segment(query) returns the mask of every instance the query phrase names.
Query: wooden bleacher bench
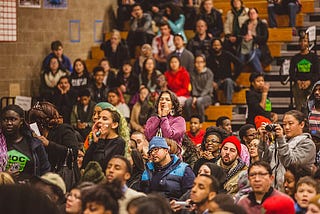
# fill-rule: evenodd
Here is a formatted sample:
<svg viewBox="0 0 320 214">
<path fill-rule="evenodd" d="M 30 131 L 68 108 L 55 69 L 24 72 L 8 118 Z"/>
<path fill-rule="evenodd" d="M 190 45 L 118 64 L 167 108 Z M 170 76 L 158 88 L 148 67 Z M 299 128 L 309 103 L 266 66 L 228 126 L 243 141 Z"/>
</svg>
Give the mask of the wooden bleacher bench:
<svg viewBox="0 0 320 214">
<path fill-rule="evenodd" d="M 249 89 L 242 89 L 238 92 L 234 92 L 232 99 L 232 104 L 246 104 L 246 91 Z M 224 91 L 219 89 L 217 93 L 217 97 L 218 99 L 221 103 L 225 103 L 226 101 L 226 99 L 224 95 Z"/>
<path fill-rule="evenodd" d="M 100 46 L 94 46 L 92 47 L 91 48 L 91 58 L 94 59 L 99 59 L 99 60 L 103 58 L 104 58 L 104 53 L 100 48 Z"/>
<path fill-rule="evenodd" d="M 94 67 L 98 66 L 100 59 L 86 59 L 85 62 L 89 73 L 92 73 L 94 68 Z"/>
<path fill-rule="evenodd" d="M 216 122 L 208 121 L 204 122 L 202 124 L 202 129 L 205 130 L 207 130 L 205 129 L 212 126 L 216 126 Z M 186 129 L 187 131 L 190 130 L 190 122 L 186 122 Z"/>
<path fill-rule="evenodd" d="M 234 106 L 232 105 L 222 105 L 218 106 L 210 105 L 205 111 L 205 115 L 206 115 L 208 120 L 211 121 L 216 121 L 218 118 L 222 116 L 226 116 L 232 119 L 232 111 Z"/>
<path fill-rule="evenodd" d="M 120 31 L 120 33 L 121 39 L 126 40 L 127 39 L 128 31 Z M 109 32 L 105 34 L 105 41 L 109 40 L 111 37 L 111 32 Z"/>
<path fill-rule="evenodd" d="M 292 28 L 288 27 L 284 28 L 269 28 L 269 37 L 268 42 L 291 42 L 293 38 L 292 33 Z"/>
</svg>

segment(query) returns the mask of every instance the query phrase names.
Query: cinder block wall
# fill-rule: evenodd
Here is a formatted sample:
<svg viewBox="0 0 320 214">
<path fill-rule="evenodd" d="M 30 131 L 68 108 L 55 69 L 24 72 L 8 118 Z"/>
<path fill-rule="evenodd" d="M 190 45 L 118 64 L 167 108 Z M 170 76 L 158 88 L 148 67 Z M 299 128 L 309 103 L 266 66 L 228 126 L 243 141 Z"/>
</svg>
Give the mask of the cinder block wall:
<svg viewBox="0 0 320 214">
<path fill-rule="evenodd" d="M 50 51 L 50 43 L 54 40 L 61 40 L 64 46 L 64 53 L 70 58 L 72 62 L 79 57 L 85 59 L 89 56 L 90 48 L 95 45 L 100 45 L 94 39 L 94 24 L 95 20 L 104 20 L 103 24 L 97 25 L 99 29 L 95 30 L 98 36 L 102 35 L 103 31 L 108 32 L 112 27 L 113 19 L 111 14 L 116 12 L 116 0 L 68 0 L 68 9 L 61 9 L 27 8 L 21 8 L 17 7 L 18 37 L 16 42 L 0 42 L 0 97 L 9 96 L 9 87 L 10 83 L 20 83 L 20 95 L 25 96 L 37 96 L 40 79 L 40 71 L 42 60 Z M 80 42 L 71 42 L 69 34 L 69 20 L 80 20 Z"/>
</svg>

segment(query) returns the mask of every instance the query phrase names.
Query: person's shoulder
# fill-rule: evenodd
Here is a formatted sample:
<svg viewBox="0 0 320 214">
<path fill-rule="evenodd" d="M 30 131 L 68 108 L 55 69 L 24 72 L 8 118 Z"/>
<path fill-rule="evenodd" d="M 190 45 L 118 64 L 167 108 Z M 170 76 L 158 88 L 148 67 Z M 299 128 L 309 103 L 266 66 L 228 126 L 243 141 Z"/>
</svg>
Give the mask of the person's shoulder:
<svg viewBox="0 0 320 214">
<path fill-rule="evenodd" d="M 127 191 L 125 193 L 126 198 L 127 196 L 131 196 L 131 198 L 142 197 L 142 196 L 146 196 L 146 194 L 142 192 L 137 191 L 131 188 L 127 188 Z"/>
</svg>

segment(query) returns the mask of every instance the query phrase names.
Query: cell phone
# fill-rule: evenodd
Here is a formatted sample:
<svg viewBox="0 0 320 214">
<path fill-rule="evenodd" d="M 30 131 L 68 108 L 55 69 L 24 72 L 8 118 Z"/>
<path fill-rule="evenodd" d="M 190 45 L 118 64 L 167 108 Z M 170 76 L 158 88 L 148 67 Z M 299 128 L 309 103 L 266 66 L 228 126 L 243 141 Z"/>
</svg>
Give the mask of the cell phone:
<svg viewBox="0 0 320 214">
<path fill-rule="evenodd" d="M 191 208 L 191 206 L 188 202 L 184 201 L 177 201 L 176 200 L 175 205 L 180 205 L 181 207 L 181 209 L 187 209 Z"/>
</svg>

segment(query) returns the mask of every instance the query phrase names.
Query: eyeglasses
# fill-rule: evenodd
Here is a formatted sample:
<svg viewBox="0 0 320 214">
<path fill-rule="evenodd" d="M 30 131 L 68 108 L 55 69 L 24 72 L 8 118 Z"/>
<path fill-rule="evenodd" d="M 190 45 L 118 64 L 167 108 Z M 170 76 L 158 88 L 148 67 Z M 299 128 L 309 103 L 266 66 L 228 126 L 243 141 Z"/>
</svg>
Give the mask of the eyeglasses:
<svg viewBox="0 0 320 214">
<path fill-rule="evenodd" d="M 70 193 L 67 193 L 65 196 L 66 200 L 69 196 L 70 197 L 76 200 L 81 200 L 81 197 Z"/>
<path fill-rule="evenodd" d="M 257 177 L 257 176 L 261 178 L 262 177 L 267 176 L 265 175 L 269 175 L 269 172 L 264 172 L 266 173 L 260 172 L 252 172 L 254 173 L 249 173 L 249 178 L 253 178 Z"/>
<path fill-rule="evenodd" d="M 221 143 L 215 139 L 212 139 L 208 140 L 207 138 L 206 142 L 207 144 L 210 143 Z"/>
<path fill-rule="evenodd" d="M 161 148 L 155 148 L 151 150 L 147 153 L 150 155 L 155 154 L 153 153 L 158 153 Z"/>
</svg>

